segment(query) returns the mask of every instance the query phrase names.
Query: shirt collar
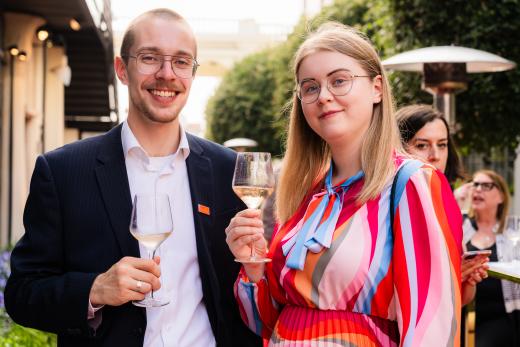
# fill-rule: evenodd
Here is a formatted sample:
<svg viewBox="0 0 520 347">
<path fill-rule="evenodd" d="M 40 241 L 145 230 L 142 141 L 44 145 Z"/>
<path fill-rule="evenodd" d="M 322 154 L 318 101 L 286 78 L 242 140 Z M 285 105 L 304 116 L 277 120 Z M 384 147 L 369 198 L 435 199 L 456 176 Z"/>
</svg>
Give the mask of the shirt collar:
<svg viewBox="0 0 520 347">
<path fill-rule="evenodd" d="M 122 127 L 121 134 L 122 144 L 125 160 L 131 151 L 135 153 L 139 156 L 139 158 L 149 164 L 149 156 L 145 150 L 139 143 L 137 139 L 129 126 L 127 121 L 124 121 Z M 183 153 L 182 154 L 184 161 L 190 153 L 189 145 L 186 133 L 182 125 L 181 124 L 179 128 L 180 134 L 180 138 L 179 145 L 177 150 L 174 154 L 176 157 L 179 153 Z"/>
</svg>

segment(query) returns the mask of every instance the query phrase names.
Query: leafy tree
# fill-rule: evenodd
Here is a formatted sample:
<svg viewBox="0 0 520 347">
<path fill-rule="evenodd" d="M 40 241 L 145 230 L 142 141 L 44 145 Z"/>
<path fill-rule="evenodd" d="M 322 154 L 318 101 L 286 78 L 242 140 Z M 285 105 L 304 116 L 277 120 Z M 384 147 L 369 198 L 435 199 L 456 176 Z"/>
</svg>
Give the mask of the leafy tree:
<svg viewBox="0 0 520 347">
<path fill-rule="evenodd" d="M 223 79 L 215 94 L 210 100 L 207 107 L 208 125 L 208 131 L 207 136 L 217 142 L 221 143 L 229 139 L 237 137 L 244 137 L 256 140 L 260 146 L 254 150 L 267 151 L 277 155 L 281 152 L 280 141 L 276 136 L 274 119 L 271 107 L 271 102 L 275 88 L 275 81 L 272 66 L 272 50 L 267 50 L 249 56 L 235 65 Z"/>
<path fill-rule="evenodd" d="M 396 49 L 400 52 L 422 47 L 453 44 L 487 51 L 520 63 L 520 48 L 517 37 L 520 30 L 520 0 L 488 1 L 467 1 L 463 0 L 443 1 L 417 0 L 390 0 L 390 6 L 395 26 Z M 520 71 L 515 69 L 509 72 L 473 74 L 469 75 L 468 90 L 457 96 L 456 117 L 462 128 L 457 132 L 458 143 L 464 147 L 464 152 L 468 153 L 470 149 L 489 153 L 491 147 L 497 147 L 513 149 L 518 145 L 518 136 L 520 132 L 520 120 L 518 106 L 520 102 Z M 394 92 L 399 104 L 423 101 L 431 104 L 432 96 L 420 90 L 420 76 L 412 73 L 397 73 L 392 76 Z"/>
</svg>

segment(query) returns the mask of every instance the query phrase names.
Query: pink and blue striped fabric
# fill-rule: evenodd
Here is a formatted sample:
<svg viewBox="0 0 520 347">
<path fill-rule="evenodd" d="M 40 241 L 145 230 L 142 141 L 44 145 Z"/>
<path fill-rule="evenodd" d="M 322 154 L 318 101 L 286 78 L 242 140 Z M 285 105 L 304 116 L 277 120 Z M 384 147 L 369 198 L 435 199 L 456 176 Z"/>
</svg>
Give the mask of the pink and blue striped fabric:
<svg viewBox="0 0 520 347">
<path fill-rule="evenodd" d="M 458 346 L 460 338 L 460 264 L 462 232 L 462 219 L 448 183 L 442 174 L 426 164 L 410 177 L 397 207 L 393 228 L 389 228 L 390 220 L 389 209 L 390 181 L 379 197 L 360 206 L 354 202 L 363 185 L 362 176 L 352 183 L 343 197 L 343 203 L 329 247 L 324 247 L 318 252 L 305 252 L 303 271 L 289 266 L 282 246 L 291 238 L 289 234 L 302 219 L 312 198 L 312 194 L 304 201 L 295 215 L 275 233 L 268 254 L 274 260 L 267 265 L 265 277 L 257 283 L 250 283 L 243 270 L 234 287 L 243 320 L 256 333 L 268 339 L 271 346 Z"/>
</svg>

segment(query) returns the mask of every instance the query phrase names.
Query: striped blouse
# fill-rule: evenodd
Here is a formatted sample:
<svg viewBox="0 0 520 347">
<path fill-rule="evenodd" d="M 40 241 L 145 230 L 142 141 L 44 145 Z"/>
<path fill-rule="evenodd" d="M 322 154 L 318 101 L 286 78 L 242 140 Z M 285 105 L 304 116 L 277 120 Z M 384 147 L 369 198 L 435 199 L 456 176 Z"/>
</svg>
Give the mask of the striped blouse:
<svg viewBox="0 0 520 347">
<path fill-rule="evenodd" d="M 257 283 L 250 283 L 243 269 L 235 285 L 235 293 L 244 322 L 256 333 L 268 339 L 271 346 L 458 346 L 460 339 L 460 268 L 462 232 L 462 219 L 448 182 L 440 172 L 425 164 L 411 176 L 397 206 L 393 228 L 390 228 L 389 199 L 392 182 L 388 182 L 380 196 L 360 206 L 354 202 L 363 185 L 363 178 L 352 181 L 343 198 L 343 204 L 330 247 L 315 253 L 307 252 L 302 272 L 288 267 L 282 248 L 284 238 L 305 213 L 310 197 L 306 199 L 292 218 L 279 228 L 271 243 L 268 256 L 273 260 L 267 264 L 265 276 Z"/>
</svg>

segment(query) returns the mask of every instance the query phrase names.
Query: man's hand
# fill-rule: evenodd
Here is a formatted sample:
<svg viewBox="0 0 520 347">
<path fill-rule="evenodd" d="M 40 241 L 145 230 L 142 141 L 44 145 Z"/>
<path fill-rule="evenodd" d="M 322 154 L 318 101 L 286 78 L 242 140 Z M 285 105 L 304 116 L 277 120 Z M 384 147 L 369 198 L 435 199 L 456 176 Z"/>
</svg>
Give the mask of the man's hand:
<svg viewBox="0 0 520 347">
<path fill-rule="evenodd" d="M 149 291 L 159 289 L 161 285 L 159 280 L 160 274 L 160 270 L 159 266 L 160 258 L 155 256 L 154 260 L 129 257 L 124 257 L 110 268 L 107 272 L 103 273 L 96 277 L 91 289 L 89 298 L 92 305 L 105 305 L 118 306 L 133 300 L 142 300 Z"/>
</svg>

